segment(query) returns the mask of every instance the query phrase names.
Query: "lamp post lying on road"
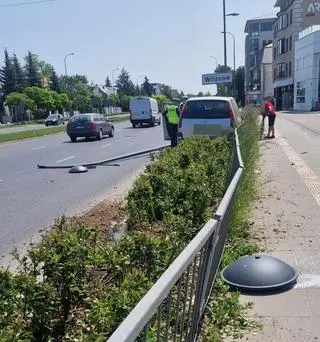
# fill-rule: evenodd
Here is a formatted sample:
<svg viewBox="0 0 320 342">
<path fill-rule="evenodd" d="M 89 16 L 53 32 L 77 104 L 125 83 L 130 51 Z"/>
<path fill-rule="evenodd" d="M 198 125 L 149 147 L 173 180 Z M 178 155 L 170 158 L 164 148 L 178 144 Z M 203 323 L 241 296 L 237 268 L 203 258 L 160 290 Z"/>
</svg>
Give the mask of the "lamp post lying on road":
<svg viewBox="0 0 320 342">
<path fill-rule="evenodd" d="M 67 76 L 67 57 L 69 56 L 73 56 L 74 55 L 73 51 L 72 53 L 69 53 L 65 55 L 64 60 L 65 72 L 65 76 Z"/>
</svg>

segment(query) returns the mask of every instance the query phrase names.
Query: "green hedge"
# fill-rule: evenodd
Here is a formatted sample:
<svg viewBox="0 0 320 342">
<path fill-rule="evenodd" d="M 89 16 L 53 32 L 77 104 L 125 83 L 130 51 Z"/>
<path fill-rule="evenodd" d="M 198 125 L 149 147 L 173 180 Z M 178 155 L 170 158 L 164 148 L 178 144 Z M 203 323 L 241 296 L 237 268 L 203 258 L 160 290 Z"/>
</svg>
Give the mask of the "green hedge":
<svg viewBox="0 0 320 342">
<path fill-rule="evenodd" d="M 57 222 L 52 230 L 44 235 L 40 243 L 31 247 L 26 256 L 20 259 L 20 271 L 14 275 L 6 271 L 0 272 L 0 341 L 104 341 L 116 328 L 207 220 L 220 201 L 226 189 L 230 158 L 230 145 L 226 139 L 211 140 L 202 137 L 187 139 L 176 148 L 165 151 L 148 166 L 146 172 L 138 178 L 128 196 L 127 209 L 129 224 L 129 233 L 117 243 L 110 243 L 109 238 L 105 233 L 96 228 L 84 226 L 79 220 L 63 218 Z"/>
</svg>

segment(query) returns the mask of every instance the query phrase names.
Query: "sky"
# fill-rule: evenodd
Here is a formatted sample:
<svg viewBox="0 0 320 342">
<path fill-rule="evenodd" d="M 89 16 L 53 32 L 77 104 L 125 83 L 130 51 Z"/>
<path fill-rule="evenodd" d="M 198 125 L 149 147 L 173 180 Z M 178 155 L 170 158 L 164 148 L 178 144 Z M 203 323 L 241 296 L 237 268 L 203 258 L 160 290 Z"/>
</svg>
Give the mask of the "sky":
<svg viewBox="0 0 320 342">
<path fill-rule="evenodd" d="M 141 83 L 145 74 L 152 82 L 164 83 L 187 93 L 214 91 L 214 86 L 201 86 L 201 74 L 215 71 L 216 61 L 208 56 L 215 56 L 219 64 L 223 64 L 223 36 L 220 32 L 223 28 L 222 0 L 163 0 L 159 1 L 149 0 L 51 0 L 47 2 L 30 4 L 22 6 L 5 6 L 20 3 L 37 2 L 33 0 L 0 0 L 0 65 L 3 61 L 3 51 L 6 46 L 11 55 L 14 51 L 21 60 L 29 49 L 43 60 L 53 65 L 60 74 L 64 73 L 64 56 L 68 53 L 75 53 L 67 59 L 68 74 L 83 74 L 96 84 L 102 84 L 108 74 L 110 78 L 114 69 L 123 67 L 128 70 L 134 83 Z M 237 17 L 227 17 L 227 30 L 234 34 L 236 41 L 236 66 L 244 65 L 244 44 L 245 38 L 244 29 L 246 20 L 275 15 L 276 11 L 273 6 L 276 0 L 226 0 L 226 13 L 236 12 L 241 14 Z M 228 36 L 228 64 L 233 67 L 233 45 L 231 36 Z M 113 76 L 117 77 L 119 71 L 115 71 Z"/>
</svg>

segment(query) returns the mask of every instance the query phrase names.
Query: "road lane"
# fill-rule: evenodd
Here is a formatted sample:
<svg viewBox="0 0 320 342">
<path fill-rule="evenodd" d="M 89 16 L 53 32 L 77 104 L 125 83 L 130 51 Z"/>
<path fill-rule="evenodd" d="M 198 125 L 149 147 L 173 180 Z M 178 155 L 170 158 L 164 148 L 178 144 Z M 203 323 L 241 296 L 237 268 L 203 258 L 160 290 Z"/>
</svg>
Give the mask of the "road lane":
<svg viewBox="0 0 320 342">
<path fill-rule="evenodd" d="M 54 218 L 62 214 L 72 214 L 89 208 L 91 202 L 94 202 L 97 198 L 101 199 L 111 193 L 116 185 L 125 180 L 138 170 L 143 167 L 148 160 L 146 157 L 134 159 L 119 163 L 120 167 L 100 166 L 84 174 L 69 174 L 67 170 L 41 170 L 37 168 L 37 163 L 48 163 L 52 165 L 80 164 L 86 162 L 91 162 L 157 146 L 164 144 L 162 131 L 162 127 L 132 129 L 129 122 L 123 122 L 115 125 L 115 137 L 103 139 L 102 141 L 80 141 L 76 143 L 70 143 L 65 133 L 43 137 L 23 142 L 7 144 L 0 149 L 0 245 L 1 255 L 7 256 L 15 242 L 21 247 L 21 244 L 39 231 L 39 229 L 52 223 Z"/>
</svg>

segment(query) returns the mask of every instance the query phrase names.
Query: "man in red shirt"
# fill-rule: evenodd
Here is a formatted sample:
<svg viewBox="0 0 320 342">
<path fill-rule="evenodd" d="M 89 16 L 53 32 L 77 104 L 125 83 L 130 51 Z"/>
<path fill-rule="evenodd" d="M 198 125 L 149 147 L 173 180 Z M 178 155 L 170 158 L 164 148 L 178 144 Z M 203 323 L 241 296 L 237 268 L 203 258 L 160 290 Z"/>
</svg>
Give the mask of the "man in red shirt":
<svg viewBox="0 0 320 342">
<path fill-rule="evenodd" d="M 267 138 L 275 138 L 275 132 L 274 125 L 276 117 L 276 114 L 274 106 L 274 101 L 272 98 L 268 98 L 265 102 L 265 115 L 268 116 L 269 129 L 268 132 Z"/>
</svg>

